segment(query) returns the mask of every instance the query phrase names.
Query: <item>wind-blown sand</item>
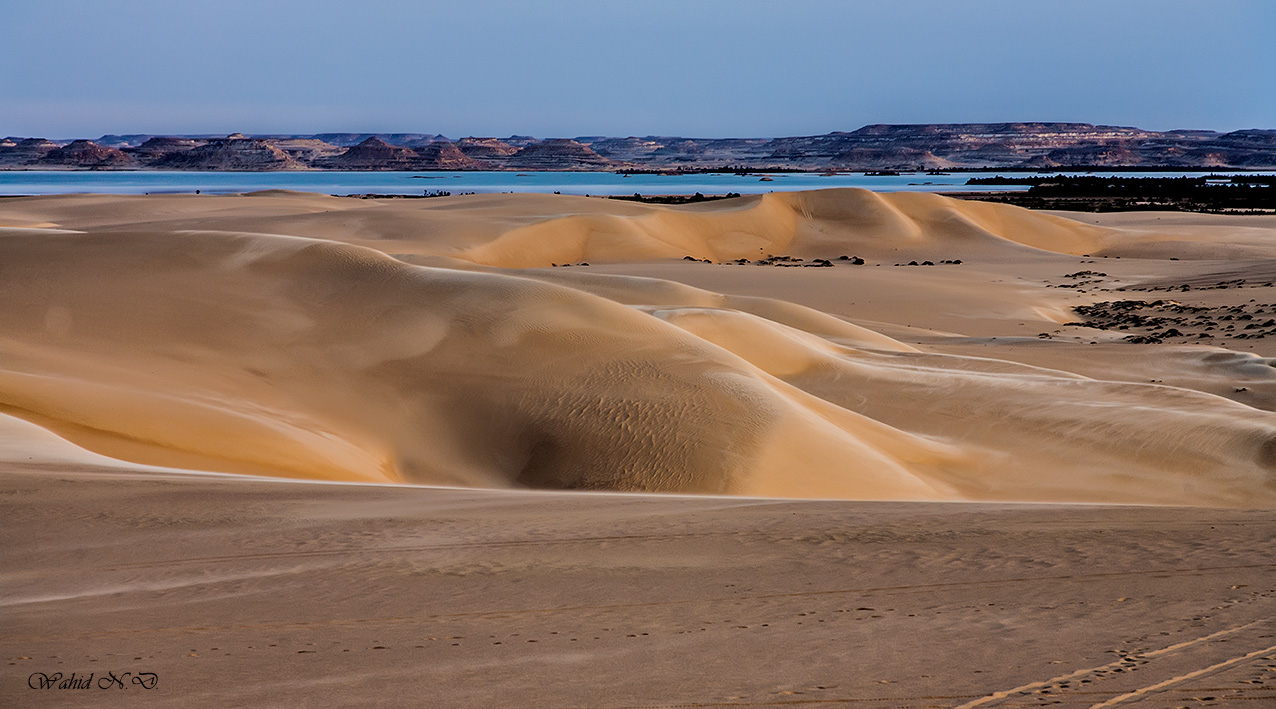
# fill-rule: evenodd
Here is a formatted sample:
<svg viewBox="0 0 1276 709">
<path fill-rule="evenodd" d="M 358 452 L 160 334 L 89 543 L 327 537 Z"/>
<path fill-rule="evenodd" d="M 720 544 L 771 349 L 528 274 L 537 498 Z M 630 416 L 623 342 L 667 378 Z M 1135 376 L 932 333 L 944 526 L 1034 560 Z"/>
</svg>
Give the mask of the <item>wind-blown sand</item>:
<svg viewBox="0 0 1276 709">
<path fill-rule="evenodd" d="M 872 706 L 876 707 L 1039 706 L 1089 707 L 1142 689 L 1146 707 L 1202 706 L 1204 696 L 1255 707 L 1276 701 L 1275 522 L 1270 513 L 1194 508 L 758 500 L 297 484 L 242 478 L 114 471 L 87 464 L 51 467 L 14 463 L 0 477 L 0 508 L 10 543 L 0 549 L 0 646 L 4 652 L 0 702 L 3 706 L 342 706 L 537 707 Z M 154 690 L 28 690 L 31 673 L 156 673 Z"/>
<path fill-rule="evenodd" d="M 26 689 L 30 672 L 159 671 L 164 689 L 147 693 L 146 704 L 403 704 L 387 684 L 455 706 L 705 706 L 813 701 L 881 706 L 1010 705 L 1070 694 L 1070 705 L 1187 701 L 1186 690 L 1263 701 L 1270 683 L 1276 454 L 1276 295 L 1276 218 L 1207 215 L 1057 215 L 928 195 L 832 190 L 759 196 L 674 207 L 548 194 L 368 200 L 279 192 L 237 196 L 71 196 L 0 199 L 0 501 L 5 519 L 0 642 L 8 663 L 0 703 L 66 702 L 67 693 Z M 529 488 L 736 496 L 573 495 Z M 244 476 L 436 486 L 312 485 Z M 1123 341 L 1169 329 L 1155 318 L 1178 318 L 1158 345 Z M 1073 307 L 1100 303 L 1089 328 Z M 1136 311 L 1103 303 L 1142 300 Z M 1075 502 L 1179 507 L 1076 506 Z"/>
<path fill-rule="evenodd" d="M 1179 349 L 1160 376 L 1096 376 L 1096 361 L 1143 359 L 1146 351 L 1106 333 L 1080 332 L 1086 347 L 1016 340 L 1079 319 L 1070 307 L 1095 298 L 1042 283 L 1102 258 L 1135 251 L 1129 281 L 1217 268 L 1216 261 L 1169 261 L 1171 254 L 1226 256 L 1236 269 L 1235 248 L 1276 250 L 1272 227 L 1194 226 L 1196 238 L 1092 225 L 1002 205 L 962 202 L 934 195 L 831 191 L 766 195 L 677 208 L 551 195 L 500 195 L 421 200 L 365 200 L 307 195 L 31 198 L 0 203 L 2 282 L 0 295 L 0 408 L 105 455 L 154 465 L 332 480 L 862 499 L 1071 501 L 1247 506 L 1276 504 L 1276 415 L 1254 403 L 1276 380 L 1268 361 L 1197 345 Z M 690 263 L 683 256 L 723 261 L 777 254 L 834 259 L 849 252 L 870 262 L 819 269 Z M 1218 383 L 1242 381 L 1250 395 L 1240 402 Z M 960 260 L 963 264 L 895 268 L 894 262 Z M 539 267 L 586 261 L 590 270 Z M 1201 371 L 1163 386 L 1185 367 Z"/>
</svg>

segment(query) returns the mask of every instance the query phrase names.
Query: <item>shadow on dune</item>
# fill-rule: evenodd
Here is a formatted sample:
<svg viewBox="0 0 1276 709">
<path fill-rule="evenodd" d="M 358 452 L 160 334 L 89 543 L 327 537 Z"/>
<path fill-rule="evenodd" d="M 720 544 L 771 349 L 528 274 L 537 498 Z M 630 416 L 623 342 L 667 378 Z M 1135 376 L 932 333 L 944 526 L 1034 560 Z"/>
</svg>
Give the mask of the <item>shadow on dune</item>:
<svg viewBox="0 0 1276 709">
<path fill-rule="evenodd" d="M 87 448 L 124 459 L 177 467 L 319 479 L 456 485 L 870 499 L 971 499 L 1272 506 L 1276 415 L 1188 389 L 1112 382 L 993 359 L 931 353 L 815 310 L 770 299 L 727 296 L 660 280 L 618 276 L 434 268 L 412 265 L 371 248 L 328 240 L 221 230 L 143 230 L 115 227 L 94 234 L 13 229 L 0 236 L 0 409 L 46 427 Z M 748 256 L 753 249 L 899 248 L 943 250 L 1097 249 L 1113 236 L 1105 230 L 997 205 L 961 205 L 940 197 L 837 191 L 729 200 L 678 210 L 623 205 L 623 213 L 559 216 L 507 229 L 480 228 L 489 240 L 457 250 L 459 237 L 440 237 L 436 253 L 496 266 L 535 266 L 546 260 Z M 424 237 L 384 235 L 395 246 Z M 366 219 L 350 240 L 368 242 Z M 258 202 L 306 198 L 260 195 Z"/>
</svg>

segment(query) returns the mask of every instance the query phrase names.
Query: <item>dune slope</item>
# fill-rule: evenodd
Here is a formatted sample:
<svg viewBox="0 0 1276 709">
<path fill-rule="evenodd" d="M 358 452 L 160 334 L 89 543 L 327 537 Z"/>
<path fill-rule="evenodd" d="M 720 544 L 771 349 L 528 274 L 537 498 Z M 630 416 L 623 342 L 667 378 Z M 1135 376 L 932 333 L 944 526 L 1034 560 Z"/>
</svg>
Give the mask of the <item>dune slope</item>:
<svg viewBox="0 0 1276 709">
<path fill-rule="evenodd" d="M 773 253 L 958 256 L 992 261 L 1095 252 L 1141 235 L 998 205 L 968 204 L 931 195 L 882 195 L 852 190 L 765 196 L 679 209 L 550 196 L 493 196 L 399 204 L 304 195 L 145 198 L 73 197 L 14 200 L 0 206 L 0 406 L 98 453 L 153 465 L 319 479 L 491 487 L 539 487 L 870 499 L 979 499 L 1271 506 L 1276 504 L 1276 415 L 1205 391 L 1104 379 L 992 357 L 940 352 L 820 310 L 766 297 L 723 294 L 665 280 L 567 269 L 513 270 L 588 259 L 617 262 L 698 256 L 719 260 Z"/>
<path fill-rule="evenodd" d="M 823 257 L 848 252 L 870 257 L 909 253 L 911 258 L 968 258 L 977 254 L 1016 252 L 1020 246 L 1069 253 L 1097 253 L 1126 232 L 1005 205 L 954 200 L 931 193 L 876 193 L 860 189 L 834 189 L 817 191 L 756 195 L 679 207 L 560 195 L 472 195 L 447 199 L 366 200 L 276 191 L 219 197 L 74 195 L 6 200 L 1 226 L 61 226 L 68 229 L 174 231 L 190 229 L 264 233 L 312 237 L 362 245 L 393 253 L 444 255 L 482 264 L 512 268 L 546 267 L 552 264 L 620 262 L 690 256 L 721 261 L 785 253 Z"/>
</svg>

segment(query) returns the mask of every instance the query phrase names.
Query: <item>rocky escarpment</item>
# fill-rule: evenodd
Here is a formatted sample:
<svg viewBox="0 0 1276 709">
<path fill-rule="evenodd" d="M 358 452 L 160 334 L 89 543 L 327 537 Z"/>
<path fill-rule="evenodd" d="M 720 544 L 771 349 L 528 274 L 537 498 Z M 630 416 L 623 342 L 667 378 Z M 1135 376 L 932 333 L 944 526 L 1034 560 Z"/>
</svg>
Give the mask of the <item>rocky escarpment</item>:
<svg viewBox="0 0 1276 709">
<path fill-rule="evenodd" d="M 415 149 L 398 145 L 392 145 L 376 137 L 370 137 L 340 154 L 316 161 L 314 166 L 329 169 L 356 170 L 451 170 L 474 169 L 481 167 L 480 163 L 462 153 L 453 143 L 444 141 L 429 141 Z"/>
<path fill-rule="evenodd" d="M 665 146 L 661 143 L 652 139 L 633 137 L 625 138 L 604 138 L 591 142 L 588 146 L 602 156 L 614 160 L 631 161 L 648 159 L 654 153 Z"/>
<path fill-rule="evenodd" d="M 340 147 L 351 147 L 364 142 L 371 138 L 375 138 L 390 145 L 411 146 L 415 144 L 438 140 L 449 140 L 445 137 L 437 134 L 409 133 L 323 133 L 306 136 L 294 135 L 286 137 L 293 138 L 313 138 Z"/>
<path fill-rule="evenodd" d="M 207 141 L 194 139 L 170 137 L 150 137 L 137 146 L 123 149 L 137 161 L 145 165 L 153 165 L 167 156 L 187 151 L 205 144 Z"/>
<path fill-rule="evenodd" d="M 505 138 L 467 137 L 454 143 L 439 134 L 409 133 L 384 134 L 330 133 L 313 135 L 227 136 L 187 136 L 109 135 L 97 140 L 92 150 L 82 140 L 74 151 L 84 159 L 56 158 L 58 167 L 260 170 L 296 169 L 381 170 L 613 170 L 627 168 L 658 170 L 887 170 L 1009 168 L 1034 169 L 1141 167 L 1192 169 L 1276 169 L 1276 130 L 1249 129 L 1225 133 L 1203 130 L 1150 131 L 1137 128 L 1074 123 L 869 125 L 854 131 L 781 138 L 690 138 L 673 136 L 545 138 L 515 135 Z M 0 169 L 49 167 L 44 156 L 68 144 L 37 138 L 6 138 L 0 142 Z M 98 152 L 116 147 L 135 162 Z"/>
<path fill-rule="evenodd" d="M 138 164 L 133 158 L 117 148 L 106 147 L 89 140 L 76 140 L 68 144 L 50 151 L 35 163 L 41 167 L 106 168 L 120 168 L 133 167 Z"/>
<path fill-rule="evenodd" d="M 0 167 L 11 168 L 31 165 L 44 157 L 49 153 L 58 148 L 57 144 L 43 138 L 7 138 L 0 145 Z"/>
<path fill-rule="evenodd" d="M 859 146 L 833 153 L 828 162 L 828 169 L 851 170 L 858 169 L 887 170 L 910 166 L 922 169 L 941 169 L 955 166 L 952 161 L 938 156 L 929 150 L 913 147 L 890 148 L 882 147 L 867 147 Z"/>
<path fill-rule="evenodd" d="M 343 152 L 341 147 L 313 138 L 284 138 L 271 140 L 272 144 L 281 149 L 291 157 L 304 165 L 311 165 L 323 159 L 337 155 Z"/>
<path fill-rule="evenodd" d="M 415 169 L 432 170 L 456 170 L 477 169 L 484 167 L 482 163 L 467 155 L 460 150 L 457 145 L 450 142 L 440 142 L 436 141 L 415 149 L 415 151 L 419 157 Z"/>
<path fill-rule="evenodd" d="M 869 125 L 852 132 L 835 132 L 826 135 L 775 139 L 771 157 L 786 164 L 813 166 L 825 160 L 830 167 L 844 168 L 1029 167 L 1093 167 L 1156 166 L 1177 167 L 1276 166 L 1276 146 L 1263 145 L 1267 134 L 1276 135 L 1276 131 L 1243 131 L 1224 135 L 1209 131 L 1182 131 L 1156 132 L 1136 128 L 1075 123 L 1003 123 L 977 124 Z"/>
<path fill-rule="evenodd" d="M 519 148 L 525 147 L 534 143 L 539 142 L 539 139 L 531 136 L 519 135 L 512 135 L 506 138 L 500 140 L 507 144 Z"/>
<path fill-rule="evenodd" d="M 414 170 L 420 156 L 410 148 L 389 144 L 377 137 L 370 137 L 338 155 L 320 160 L 316 166 L 328 169 L 353 170 Z"/>
<path fill-rule="evenodd" d="M 506 165 L 517 169 L 540 170 L 600 170 L 611 169 L 617 166 L 616 162 L 602 156 L 584 144 L 571 139 L 551 139 L 528 145 L 506 159 Z"/>
<path fill-rule="evenodd" d="M 734 164 L 761 165 L 768 164 L 764 157 L 774 150 L 771 140 L 730 138 L 724 139 L 692 139 L 676 138 L 671 140 L 657 139 L 663 142 L 662 146 L 652 153 L 653 158 L 661 161 L 684 162 L 691 164 L 718 163 L 727 165 Z"/>
<path fill-rule="evenodd" d="M 189 150 L 166 155 L 153 162 L 152 166 L 166 169 L 248 171 L 303 169 L 303 165 L 267 140 L 232 136 L 224 139 L 211 140 L 204 144 Z"/>
<path fill-rule="evenodd" d="M 1100 145 L 1069 147 L 1053 150 L 1043 155 L 1037 155 L 1024 160 L 1022 165 L 1034 167 L 1051 168 L 1067 165 L 1084 165 L 1107 166 L 1136 165 L 1141 164 L 1139 154 L 1129 146 L 1121 144 L 1102 144 Z"/>
<path fill-rule="evenodd" d="M 456 142 L 457 149 L 467 156 L 479 160 L 500 160 L 518 152 L 519 148 L 495 138 L 487 138 L 467 137 Z"/>
</svg>

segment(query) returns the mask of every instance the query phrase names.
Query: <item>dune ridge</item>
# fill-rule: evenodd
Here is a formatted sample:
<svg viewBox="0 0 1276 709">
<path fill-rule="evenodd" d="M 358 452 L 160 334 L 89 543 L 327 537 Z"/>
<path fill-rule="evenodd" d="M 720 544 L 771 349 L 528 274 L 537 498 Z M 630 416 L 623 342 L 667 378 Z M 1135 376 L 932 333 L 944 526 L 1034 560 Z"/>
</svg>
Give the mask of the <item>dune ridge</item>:
<svg viewBox="0 0 1276 709">
<path fill-rule="evenodd" d="M 1132 232 L 1107 228 L 1000 204 L 963 201 L 925 193 L 883 193 L 847 188 L 799 192 L 780 192 L 677 207 L 560 195 L 472 195 L 458 198 L 413 200 L 364 200 L 277 191 L 223 197 L 169 196 L 161 207 L 147 196 L 72 195 L 7 200 L 1 225 L 42 224 L 89 230 L 210 230 L 303 236 L 359 244 L 391 253 L 446 256 L 485 265 L 512 268 L 531 268 L 585 261 L 595 263 L 690 257 L 723 261 L 782 253 L 822 257 L 846 250 L 869 256 L 903 254 L 923 258 L 1014 252 L 1016 246 L 1074 254 L 1100 253 L 1118 239 L 1128 245 Z"/>
<path fill-rule="evenodd" d="M 796 302 L 708 290 L 657 278 L 540 267 L 583 261 L 618 264 L 697 257 L 719 261 L 774 253 L 989 260 L 1102 252 L 1161 236 L 940 196 L 837 191 L 768 195 L 679 209 L 546 195 L 495 195 L 396 203 L 289 194 L 223 197 L 65 197 L 7 200 L 0 209 L 0 317 L 0 411 L 30 421 L 100 454 L 159 466 L 328 480 L 866 499 L 1074 501 L 1271 507 L 1276 502 L 1276 415 L 1202 390 L 1106 379 L 988 356 L 946 353 Z M 1052 293 L 1033 307 L 1048 314 L 1063 307 Z"/>
</svg>

